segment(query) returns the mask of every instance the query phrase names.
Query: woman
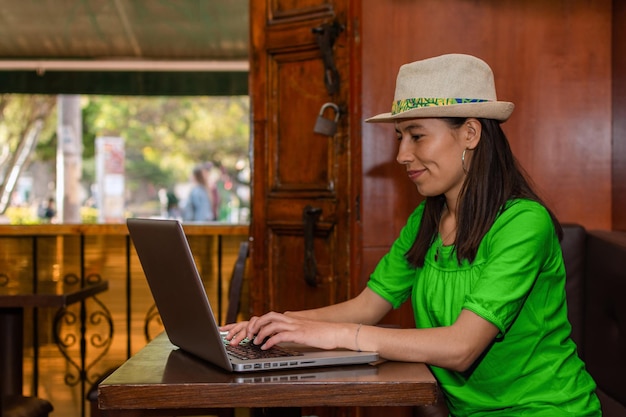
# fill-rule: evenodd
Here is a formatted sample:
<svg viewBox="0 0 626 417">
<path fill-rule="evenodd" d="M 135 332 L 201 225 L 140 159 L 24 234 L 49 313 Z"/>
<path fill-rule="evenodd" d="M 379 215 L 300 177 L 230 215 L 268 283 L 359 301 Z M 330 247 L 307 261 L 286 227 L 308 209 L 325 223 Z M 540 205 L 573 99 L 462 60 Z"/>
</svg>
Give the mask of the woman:
<svg viewBox="0 0 626 417">
<path fill-rule="evenodd" d="M 557 220 L 529 185 L 515 159 L 500 125 L 511 116 L 513 103 L 497 101 L 492 71 L 484 61 L 468 55 L 451 54 L 403 65 L 399 71 L 392 112 L 369 118 L 368 122 L 394 123 L 399 146 L 397 161 L 406 167 L 408 176 L 425 199 L 411 215 L 397 240 L 373 272 L 365 289 L 354 299 L 324 308 L 280 314 L 275 312 L 224 327 L 232 344 L 254 337 L 266 348 L 282 342 L 296 342 L 320 347 L 375 351 L 389 360 L 427 362 L 439 382 L 452 415 L 495 415 L 572 416 L 601 415 L 594 382 L 577 355 L 566 310 L 564 267 L 559 240 L 563 232 Z M 391 310 L 411 298 L 417 329 L 393 329 L 374 326 Z"/>
</svg>

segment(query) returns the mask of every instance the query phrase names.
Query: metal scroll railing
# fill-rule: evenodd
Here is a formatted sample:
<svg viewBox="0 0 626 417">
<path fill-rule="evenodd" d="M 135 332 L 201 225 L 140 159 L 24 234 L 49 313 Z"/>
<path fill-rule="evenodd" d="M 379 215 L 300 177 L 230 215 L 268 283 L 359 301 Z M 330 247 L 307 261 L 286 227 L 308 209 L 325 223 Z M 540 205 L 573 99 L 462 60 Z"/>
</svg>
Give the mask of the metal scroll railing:
<svg viewBox="0 0 626 417">
<path fill-rule="evenodd" d="M 108 290 L 84 301 L 60 310 L 36 309 L 25 312 L 24 345 L 24 391 L 26 395 L 35 395 L 50 400 L 55 408 L 54 414 L 84 417 L 88 410 L 85 406 L 85 394 L 90 385 L 109 369 L 122 363 L 162 331 L 162 325 L 125 225 L 121 224 L 100 225 L 48 225 L 16 226 L 0 225 L 0 292 L 16 282 L 28 283 L 34 291 L 41 286 L 69 286 L 108 281 Z M 221 323 L 225 316 L 229 279 L 235 263 L 240 242 L 248 239 L 248 225 L 212 223 L 206 224 L 183 225 L 216 315 Z"/>
</svg>

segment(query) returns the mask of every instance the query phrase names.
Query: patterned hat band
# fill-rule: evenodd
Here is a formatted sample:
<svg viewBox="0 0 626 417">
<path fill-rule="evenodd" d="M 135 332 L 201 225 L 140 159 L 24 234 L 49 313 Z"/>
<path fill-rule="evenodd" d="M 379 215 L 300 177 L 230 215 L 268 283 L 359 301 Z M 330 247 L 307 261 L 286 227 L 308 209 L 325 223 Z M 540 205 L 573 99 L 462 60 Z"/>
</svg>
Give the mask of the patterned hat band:
<svg viewBox="0 0 626 417">
<path fill-rule="evenodd" d="M 491 100 L 481 99 L 455 98 L 411 98 L 395 101 L 392 105 L 391 115 L 395 115 L 414 109 L 428 107 L 448 106 L 453 105 L 471 103 L 477 103 L 488 102 Z"/>
</svg>

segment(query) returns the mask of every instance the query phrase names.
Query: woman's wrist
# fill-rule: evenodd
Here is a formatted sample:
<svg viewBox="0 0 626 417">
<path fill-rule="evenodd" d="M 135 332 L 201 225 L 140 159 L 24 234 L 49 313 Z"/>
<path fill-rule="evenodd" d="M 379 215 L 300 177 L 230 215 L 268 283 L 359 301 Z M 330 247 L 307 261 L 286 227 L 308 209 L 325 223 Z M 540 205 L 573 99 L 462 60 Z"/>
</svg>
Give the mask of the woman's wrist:
<svg viewBox="0 0 626 417">
<path fill-rule="evenodd" d="M 362 323 L 359 323 L 356 329 L 354 339 L 355 350 L 358 352 L 362 352 L 361 351 L 359 344 L 359 335 L 362 327 Z"/>
</svg>

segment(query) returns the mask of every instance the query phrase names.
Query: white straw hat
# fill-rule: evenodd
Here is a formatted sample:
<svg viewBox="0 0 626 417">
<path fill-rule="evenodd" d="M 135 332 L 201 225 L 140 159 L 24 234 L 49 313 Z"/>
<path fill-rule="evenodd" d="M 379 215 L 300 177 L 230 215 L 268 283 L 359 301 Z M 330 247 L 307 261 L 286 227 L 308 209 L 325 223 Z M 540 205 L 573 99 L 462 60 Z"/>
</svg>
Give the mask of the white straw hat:
<svg viewBox="0 0 626 417">
<path fill-rule="evenodd" d="M 366 122 L 377 123 L 394 122 L 400 119 L 434 117 L 470 117 L 485 118 L 506 121 L 514 110 L 514 103 L 497 101 L 493 73 L 490 67 L 480 59 L 469 55 L 459 54 L 448 54 L 402 65 L 398 73 L 395 94 L 391 112 L 377 115 L 366 120 Z"/>
</svg>

